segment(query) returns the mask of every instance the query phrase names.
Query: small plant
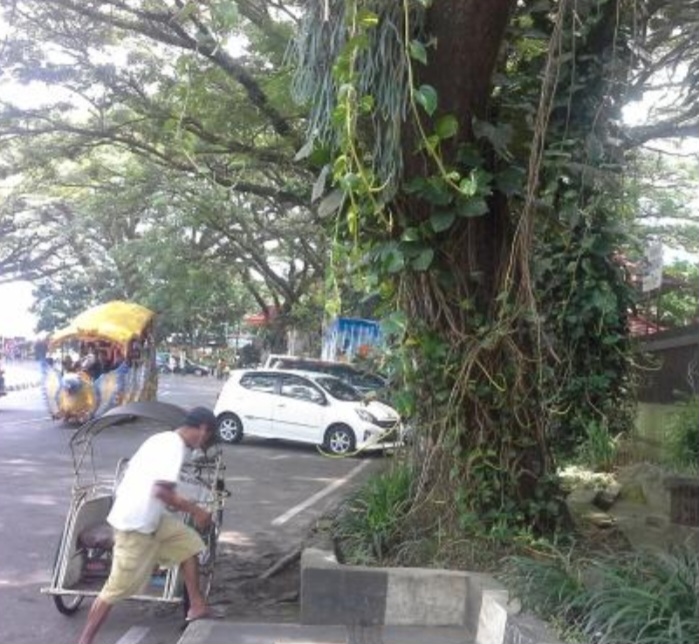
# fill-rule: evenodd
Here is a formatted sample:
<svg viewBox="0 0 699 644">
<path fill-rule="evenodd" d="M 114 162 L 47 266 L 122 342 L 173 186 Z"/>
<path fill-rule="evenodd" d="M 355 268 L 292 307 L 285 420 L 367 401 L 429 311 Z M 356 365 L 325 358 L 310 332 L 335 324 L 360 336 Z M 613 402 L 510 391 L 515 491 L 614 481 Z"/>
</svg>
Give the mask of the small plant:
<svg viewBox="0 0 699 644">
<path fill-rule="evenodd" d="M 695 472 L 699 466 L 699 396 L 693 396 L 683 404 L 672 416 L 666 437 L 668 464 L 674 468 L 682 470 L 689 469 Z"/>
<path fill-rule="evenodd" d="M 342 542 L 345 555 L 355 563 L 368 563 L 381 560 L 387 553 L 391 545 L 399 540 L 401 523 L 409 507 L 411 497 L 412 481 L 411 469 L 404 464 L 397 464 L 386 472 L 371 479 L 350 501 L 336 521 L 333 535 Z"/>
<path fill-rule="evenodd" d="M 619 436 L 612 436 L 609 432 L 608 424 L 603 420 L 589 422 L 586 427 L 586 435 L 585 439 L 578 449 L 578 455 L 583 464 L 587 465 L 594 471 L 608 472 L 612 469 L 615 463 L 619 446 Z"/>
<path fill-rule="evenodd" d="M 572 561 L 564 555 L 555 553 L 543 559 L 512 557 L 508 564 L 505 580 L 517 593 L 525 605 L 545 618 L 557 617 L 559 626 L 563 620 L 563 632 L 578 632 L 596 644 L 692 644 L 699 641 L 699 605 L 697 601 L 697 589 L 699 585 L 699 555 L 687 546 L 666 553 L 650 552 L 608 555 L 589 561 Z"/>
</svg>

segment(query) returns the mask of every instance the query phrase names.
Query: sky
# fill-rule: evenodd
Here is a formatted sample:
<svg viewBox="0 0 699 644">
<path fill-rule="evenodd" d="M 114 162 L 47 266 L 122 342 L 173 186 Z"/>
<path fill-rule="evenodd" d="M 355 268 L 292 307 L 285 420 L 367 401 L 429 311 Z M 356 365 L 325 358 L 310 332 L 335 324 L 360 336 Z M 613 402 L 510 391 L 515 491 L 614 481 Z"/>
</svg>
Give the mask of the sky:
<svg viewBox="0 0 699 644">
<path fill-rule="evenodd" d="M 26 282 L 16 282 L 8 284 L 0 285 L 0 336 L 20 336 L 31 337 L 35 336 L 36 317 L 28 311 L 33 304 L 32 285 Z M 27 85 L 5 82 L 2 85 L 4 95 L 24 107 L 36 107 L 46 102 L 55 100 L 57 88 L 53 87 L 48 93 L 46 87 L 39 83 Z M 662 106 L 676 97 L 662 95 L 654 96 L 650 93 L 641 101 L 627 105 L 624 111 L 624 121 L 632 125 L 641 124 L 647 120 L 649 115 L 649 102 Z M 675 251 L 666 247 L 664 254 L 665 264 L 678 259 L 699 262 L 699 255 Z M 233 37 L 226 47 L 232 55 L 239 55 L 245 52 L 245 43 Z M 699 154 L 699 139 L 682 141 L 682 151 L 695 154 Z M 8 30 L 0 16 L 0 37 L 5 36 Z M 59 97 L 65 100 L 75 100 L 75 96 L 66 91 L 64 96 Z M 125 51 L 121 56 L 117 56 L 117 62 L 125 57 Z M 101 55 L 95 51 L 96 56 Z"/>
<path fill-rule="evenodd" d="M 14 282 L 6 284 L 0 284 L 0 337 L 17 336 L 34 337 L 35 333 L 36 317 L 28 311 L 33 303 L 32 286 L 29 282 Z"/>
</svg>

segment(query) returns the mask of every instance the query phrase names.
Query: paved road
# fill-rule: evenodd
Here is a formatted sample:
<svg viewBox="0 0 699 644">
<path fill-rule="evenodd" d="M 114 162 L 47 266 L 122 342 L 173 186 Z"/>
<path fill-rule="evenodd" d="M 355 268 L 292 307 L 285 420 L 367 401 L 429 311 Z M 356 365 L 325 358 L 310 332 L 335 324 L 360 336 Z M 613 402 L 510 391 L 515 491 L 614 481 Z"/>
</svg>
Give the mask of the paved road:
<svg viewBox="0 0 699 644">
<path fill-rule="evenodd" d="M 56 611 L 50 598 L 40 594 L 39 589 L 48 583 L 55 550 L 67 510 L 73 474 L 68 441 L 73 431 L 50 421 L 38 388 L 13 392 L 0 400 L 0 599 L 0 644 L 36 644 L 40 642 L 67 644 L 75 641 L 84 621 L 87 604 L 72 618 L 64 617 Z M 222 539 L 240 549 L 249 548 L 262 538 L 284 549 L 299 540 L 316 518 L 349 489 L 381 465 L 381 459 L 330 459 L 322 456 L 312 447 L 246 439 L 239 445 L 225 447 L 228 486 L 233 493 L 225 512 Z M 117 607 L 98 640 L 100 644 L 173 644 L 181 634 L 179 609 L 128 602 Z M 213 405 L 221 383 L 212 378 L 198 378 L 194 376 L 162 376 L 158 398 L 184 406 L 200 404 Z M 144 437 L 143 431 L 129 426 L 121 426 L 102 436 L 97 451 L 97 466 L 110 473 L 119 457 L 130 455 Z"/>
</svg>

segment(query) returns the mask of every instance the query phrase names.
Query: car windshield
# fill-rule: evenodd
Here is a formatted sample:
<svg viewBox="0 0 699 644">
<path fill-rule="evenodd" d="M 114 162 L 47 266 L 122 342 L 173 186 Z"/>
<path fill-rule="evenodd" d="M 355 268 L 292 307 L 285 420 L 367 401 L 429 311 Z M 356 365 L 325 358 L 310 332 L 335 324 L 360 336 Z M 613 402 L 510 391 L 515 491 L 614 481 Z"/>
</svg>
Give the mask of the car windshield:
<svg viewBox="0 0 699 644">
<path fill-rule="evenodd" d="M 315 381 L 333 397 L 342 401 L 362 401 L 362 395 L 355 389 L 351 386 L 333 377 L 318 377 Z"/>
</svg>

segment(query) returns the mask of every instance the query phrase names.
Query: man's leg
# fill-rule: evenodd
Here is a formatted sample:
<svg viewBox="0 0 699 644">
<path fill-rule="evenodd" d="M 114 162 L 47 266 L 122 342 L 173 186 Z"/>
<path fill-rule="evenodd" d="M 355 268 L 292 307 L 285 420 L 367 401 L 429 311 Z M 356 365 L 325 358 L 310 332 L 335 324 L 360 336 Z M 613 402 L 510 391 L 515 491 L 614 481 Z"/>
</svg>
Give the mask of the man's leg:
<svg viewBox="0 0 699 644">
<path fill-rule="evenodd" d="M 209 615 L 209 610 L 200 588 L 198 555 L 205 549 L 205 545 L 200 536 L 195 530 L 176 518 L 166 515 L 162 519 L 155 536 L 159 544 L 159 563 L 168 566 L 179 563 L 189 598 L 190 607 L 186 616 L 188 620 L 198 619 Z"/>
<path fill-rule="evenodd" d="M 113 605 L 117 602 L 137 593 L 144 584 L 153 569 L 157 544 L 151 536 L 135 532 L 123 532 L 116 530 L 115 535 L 115 543 L 112 553 L 112 562 L 110 574 L 99 595 L 92 604 L 85 626 L 79 640 L 79 644 L 92 644 L 94 637 L 107 618 Z"/>
<path fill-rule="evenodd" d="M 190 607 L 187 615 L 187 619 L 197 619 L 208 614 L 208 609 L 204 598 L 201 592 L 199 584 L 199 566 L 198 557 L 195 555 L 185 560 L 181 565 L 185 584 L 189 597 Z"/>
<path fill-rule="evenodd" d="M 79 640 L 77 644 L 92 644 L 94 638 L 98 631 L 105 621 L 111 611 L 112 605 L 97 597 L 94 601 L 89 612 L 86 623 Z"/>
</svg>

